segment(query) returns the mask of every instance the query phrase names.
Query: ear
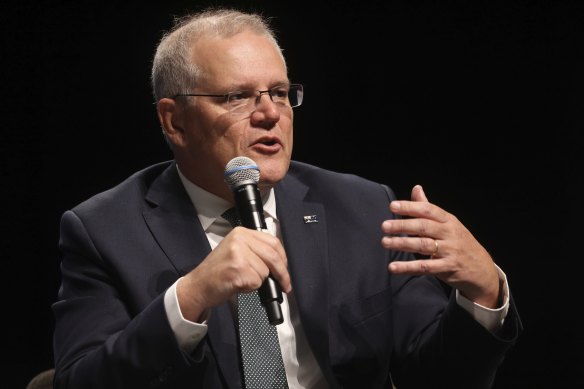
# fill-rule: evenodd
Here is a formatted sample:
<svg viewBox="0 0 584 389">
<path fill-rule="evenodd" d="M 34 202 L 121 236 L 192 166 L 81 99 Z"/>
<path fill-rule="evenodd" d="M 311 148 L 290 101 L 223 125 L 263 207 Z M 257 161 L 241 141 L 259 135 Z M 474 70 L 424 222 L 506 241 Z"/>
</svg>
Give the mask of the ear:
<svg viewBox="0 0 584 389">
<path fill-rule="evenodd" d="M 157 102 L 157 112 L 160 123 L 166 138 L 173 145 L 180 145 L 184 143 L 184 130 L 183 126 L 184 110 L 181 104 L 179 104 L 173 99 L 167 98 L 163 98 Z"/>
</svg>

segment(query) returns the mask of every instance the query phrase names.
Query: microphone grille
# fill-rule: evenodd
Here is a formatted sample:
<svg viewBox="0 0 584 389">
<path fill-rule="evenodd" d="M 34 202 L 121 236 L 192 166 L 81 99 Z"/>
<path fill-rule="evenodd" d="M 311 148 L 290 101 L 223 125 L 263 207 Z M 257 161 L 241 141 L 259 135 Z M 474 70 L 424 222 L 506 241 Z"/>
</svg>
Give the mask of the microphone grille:
<svg viewBox="0 0 584 389">
<path fill-rule="evenodd" d="M 227 163 L 224 172 L 224 181 L 232 188 L 240 185 L 247 181 L 250 181 L 254 183 L 258 183 L 260 175 L 260 171 L 259 168 L 253 160 L 247 157 L 240 156 L 234 158 Z"/>
</svg>

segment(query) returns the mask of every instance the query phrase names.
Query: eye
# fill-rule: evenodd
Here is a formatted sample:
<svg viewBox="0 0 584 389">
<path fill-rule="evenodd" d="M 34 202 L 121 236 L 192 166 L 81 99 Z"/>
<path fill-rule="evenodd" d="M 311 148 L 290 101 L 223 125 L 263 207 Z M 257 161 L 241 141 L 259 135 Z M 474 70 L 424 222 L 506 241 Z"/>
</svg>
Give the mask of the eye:
<svg viewBox="0 0 584 389">
<path fill-rule="evenodd" d="M 244 103 L 252 97 L 254 93 L 253 91 L 235 91 L 237 92 L 233 92 L 229 93 L 228 98 L 228 102 L 231 103 L 237 104 Z"/>
<path fill-rule="evenodd" d="M 281 86 L 283 87 L 277 87 L 271 90 L 272 99 L 273 98 L 279 100 L 286 100 L 288 97 L 288 88 Z"/>
</svg>

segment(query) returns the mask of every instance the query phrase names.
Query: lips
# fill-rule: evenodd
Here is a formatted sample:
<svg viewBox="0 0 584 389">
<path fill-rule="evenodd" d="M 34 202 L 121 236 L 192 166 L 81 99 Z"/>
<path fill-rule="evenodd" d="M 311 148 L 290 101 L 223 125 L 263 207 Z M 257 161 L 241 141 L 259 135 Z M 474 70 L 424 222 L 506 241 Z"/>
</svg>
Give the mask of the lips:
<svg viewBox="0 0 584 389">
<path fill-rule="evenodd" d="M 279 137 L 273 136 L 263 136 L 251 144 L 252 148 L 265 153 L 273 153 L 279 151 L 282 147 L 282 143 Z"/>
</svg>

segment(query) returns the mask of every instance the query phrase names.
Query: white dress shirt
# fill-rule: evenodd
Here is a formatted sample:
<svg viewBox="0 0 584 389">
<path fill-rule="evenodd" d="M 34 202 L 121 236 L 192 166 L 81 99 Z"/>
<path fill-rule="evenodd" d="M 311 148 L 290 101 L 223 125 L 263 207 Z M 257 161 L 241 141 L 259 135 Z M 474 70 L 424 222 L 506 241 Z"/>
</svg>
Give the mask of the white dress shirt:
<svg viewBox="0 0 584 389">
<path fill-rule="evenodd" d="M 293 292 L 289 294 L 283 293 L 283 301 L 281 305 L 284 322 L 276 326 L 288 382 L 290 389 L 325 389 L 329 387 L 325 380 L 323 375 L 307 342 L 298 314 Z M 212 249 L 216 247 L 231 229 L 229 223 L 219 216 L 233 204 L 204 190 L 186 179 L 177 167 L 178 173 L 183 184 L 198 212 L 198 217 L 206 234 Z M 207 334 L 207 316 L 201 323 L 196 323 L 186 320 L 181 313 L 176 292 L 176 286 L 182 279 L 178 279 L 165 293 L 164 304 L 169 321 L 181 349 L 186 352 L 191 352 Z M 505 274 L 499 269 L 499 276 L 503 285 L 503 307 L 496 309 L 491 309 L 483 307 L 467 299 L 456 290 L 456 301 L 476 319 L 482 326 L 494 332 L 501 327 L 508 310 L 509 302 L 508 286 Z M 276 213 L 276 198 L 272 189 L 264 199 L 263 209 L 268 232 L 281 239 L 279 224 Z"/>
</svg>

